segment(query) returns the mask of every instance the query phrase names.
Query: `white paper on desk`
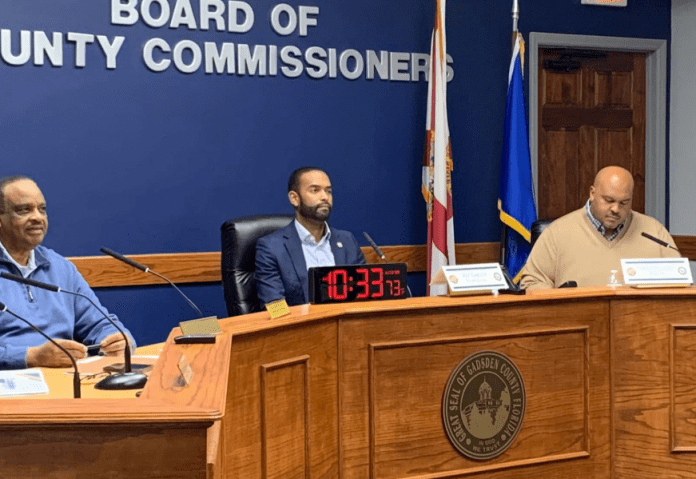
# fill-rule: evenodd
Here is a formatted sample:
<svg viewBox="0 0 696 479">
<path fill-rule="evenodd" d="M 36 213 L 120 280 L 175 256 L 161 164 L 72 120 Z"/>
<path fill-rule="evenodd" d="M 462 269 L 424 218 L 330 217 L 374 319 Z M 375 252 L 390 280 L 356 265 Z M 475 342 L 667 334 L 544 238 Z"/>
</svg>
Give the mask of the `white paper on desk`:
<svg viewBox="0 0 696 479">
<path fill-rule="evenodd" d="M 0 371 L 0 397 L 19 396 L 37 394 L 49 394 L 49 389 L 42 372 L 40 369 L 24 369 L 20 370 Z"/>
</svg>

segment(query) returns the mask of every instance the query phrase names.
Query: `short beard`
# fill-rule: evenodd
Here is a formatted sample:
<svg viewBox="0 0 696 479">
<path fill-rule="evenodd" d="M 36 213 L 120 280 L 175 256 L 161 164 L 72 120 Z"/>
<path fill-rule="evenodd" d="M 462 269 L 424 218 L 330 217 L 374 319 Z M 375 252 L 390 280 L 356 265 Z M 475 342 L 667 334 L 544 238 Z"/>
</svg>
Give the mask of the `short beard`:
<svg viewBox="0 0 696 479">
<path fill-rule="evenodd" d="M 298 207 L 298 211 L 301 216 L 310 220 L 319 222 L 323 222 L 327 221 L 330 216 L 332 209 L 330 205 L 326 213 L 319 213 L 318 210 L 319 206 L 312 207 L 306 206 L 300 198 L 300 203 Z"/>
</svg>

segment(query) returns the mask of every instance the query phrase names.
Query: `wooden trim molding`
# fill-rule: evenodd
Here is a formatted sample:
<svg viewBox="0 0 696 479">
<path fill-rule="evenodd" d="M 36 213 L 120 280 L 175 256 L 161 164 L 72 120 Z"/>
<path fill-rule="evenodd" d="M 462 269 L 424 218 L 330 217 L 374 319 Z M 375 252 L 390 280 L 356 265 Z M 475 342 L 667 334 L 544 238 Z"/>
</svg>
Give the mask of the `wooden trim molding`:
<svg viewBox="0 0 696 479">
<path fill-rule="evenodd" d="M 167 277 L 176 284 L 199 283 L 215 283 L 221 281 L 220 252 L 199 252 L 193 253 L 151 254 L 129 255 L 128 257 Z M 69 258 L 92 287 L 113 287 L 164 284 L 164 280 L 131 267 L 108 256 L 86 256 Z M 426 245 L 382 246 L 383 252 L 390 262 L 406 262 L 409 272 L 422 272 L 426 271 L 427 253 Z M 499 254 L 499 242 L 488 243 L 456 243 L 457 264 L 468 264 L 497 262 Z M 696 262 L 696 236 L 674 236 L 675 243 L 684 256 Z M 371 248 L 363 246 L 362 250 L 368 263 L 377 263 L 381 261 Z"/>
<path fill-rule="evenodd" d="M 138 255 L 128 255 L 129 258 L 163 275 L 176 284 L 221 282 L 220 259 L 220 252 L 203 252 L 200 253 L 144 254 Z M 138 286 L 144 285 L 166 284 L 165 281 L 151 274 L 143 272 L 108 256 L 69 257 L 91 287 L 101 287 Z"/>
<path fill-rule="evenodd" d="M 213 283 L 221 281 L 220 252 L 200 252 L 194 253 L 151 254 L 128 255 L 128 257 L 167 277 L 176 284 L 197 283 Z M 165 284 L 165 281 L 151 274 L 145 273 L 108 256 L 69 257 L 91 287 L 111 287 Z M 382 250 L 390 262 L 406 262 L 409 272 L 425 272 L 427 255 L 426 245 L 404 245 L 402 246 L 383 246 Z M 457 262 L 463 264 L 490 262 L 497 261 L 499 243 L 469 243 L 456 245 Z M 377 263 L 381 261 L 370 247 L 362 247 L 367 261 Z"/>
<path fill-rule="evenodd" d="M 673 238 L 677 247 L 681 253 L 683 257 L 688 257 L 690 261 L 696 261 L 696 236 L 677 235 L 673 235 Z"/>
</svg>

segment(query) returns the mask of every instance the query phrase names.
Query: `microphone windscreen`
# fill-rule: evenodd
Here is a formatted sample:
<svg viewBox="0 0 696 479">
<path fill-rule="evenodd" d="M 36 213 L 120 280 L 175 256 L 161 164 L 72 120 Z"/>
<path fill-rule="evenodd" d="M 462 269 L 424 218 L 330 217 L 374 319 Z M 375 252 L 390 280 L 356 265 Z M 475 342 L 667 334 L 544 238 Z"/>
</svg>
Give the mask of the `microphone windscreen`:
<svg viewBox="0 0 696 479">
<path fill-rule="evenodd" d="M 663 246 L 668 247 L 672 247 L 668 243 L 653 236 L 645 232 L 640 233 L 642 236 L 651 240 Z"/>
<path fill-rule="evenodd" d="M 50 291 L 59 292 L 60 288 L 56 286 L 31 279 L 18 276 L 6 272 L 2 272 L 0 275 L 1 276 L 6 279 L 20 283 L 33 286 Z"/>
</svg>

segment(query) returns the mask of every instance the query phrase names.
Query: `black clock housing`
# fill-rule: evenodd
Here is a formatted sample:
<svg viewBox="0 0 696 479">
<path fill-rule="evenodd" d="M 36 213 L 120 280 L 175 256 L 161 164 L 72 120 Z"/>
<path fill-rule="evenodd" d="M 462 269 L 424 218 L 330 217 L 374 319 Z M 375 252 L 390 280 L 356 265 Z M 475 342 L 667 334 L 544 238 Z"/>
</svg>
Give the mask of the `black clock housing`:
<svg viewBox="0 0 696 479">
<path fill-rule="evenodd" d="M 396 299 L 408 298 L 407 281 L 407 268 L 405 263 L 381 263 L 379 264 L 351 265 L 316 267 L 310 268 L 308 272 L 309 280 L 309 301 L 313 304 L 340 303 L 345 302 Z"/>
</svg>

